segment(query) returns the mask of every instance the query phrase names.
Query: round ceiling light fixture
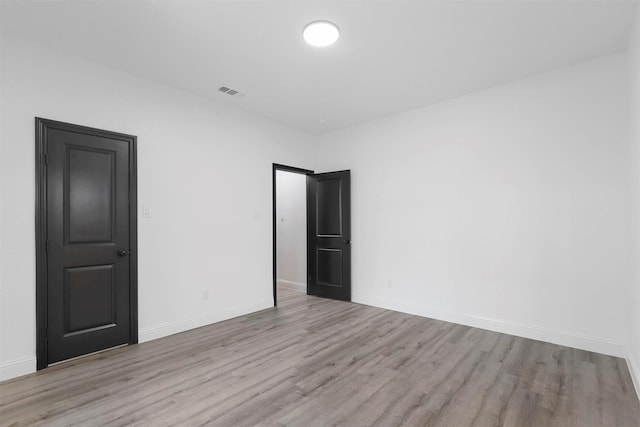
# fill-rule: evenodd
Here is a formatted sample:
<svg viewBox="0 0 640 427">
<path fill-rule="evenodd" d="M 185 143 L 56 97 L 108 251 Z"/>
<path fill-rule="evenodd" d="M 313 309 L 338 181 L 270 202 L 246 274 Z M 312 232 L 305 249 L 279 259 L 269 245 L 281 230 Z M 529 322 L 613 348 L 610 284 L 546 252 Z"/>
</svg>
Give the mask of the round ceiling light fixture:
<svg viewBox="0 0 640 427">
<path fill-rule="evenodd" d="M 306 25 L 303 31 L 303 38 L 310 45 L 318 47 L 326 47 L 336 42 L 339 37 L 339 29 L 334 23 L 327 21 L 313 21 Z"/>
</svg>

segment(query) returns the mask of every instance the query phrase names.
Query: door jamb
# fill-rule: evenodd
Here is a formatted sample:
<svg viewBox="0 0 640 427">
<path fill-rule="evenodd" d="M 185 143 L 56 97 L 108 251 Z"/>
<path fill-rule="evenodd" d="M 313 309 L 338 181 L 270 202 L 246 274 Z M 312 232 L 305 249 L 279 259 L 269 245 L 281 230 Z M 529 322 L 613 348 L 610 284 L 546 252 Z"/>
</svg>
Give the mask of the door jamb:
<svg viewBox="0 0 640 427">
<path fill-rule="evenodd" d="M 273 239 L 272 237 L 273 245 L 272 251 L 273 257 L 273 289 L 274 307 L 277 307 L 277 234 L 276 230 L 277 224 L 276 199 L 276 171 L 280 170 L 281 171 L 291 172 L 306 175 L 313 175 L 315 171 L 274 163 L 273 162 L 272 171 L 272 217 Z M 306 219 L 308 224 L 308 213 L 307 211 Z M 306 197 L 308 198 L 308 189 L 307 187 Z M 308 206 L 308 199 L 306 205 Z"/>
<path fill-rule="evenodd" d="M 37 371 L 48 367 L 47 334 L 48 321 L 47 304 L 47 207 L 47 151 L 46 130 L 50 128 L 77 131 L 97 136 L 103 136 L 114 139 L 120 139 L 129 143 L 129 235 L 130 267 L 129 274 L 130 284 L 129 307 L 130 321 L 129 344 L 138 344 L 138 265 L 137 230 L 137 137 L 129 135 L 35 117 L 35 182 L 36 280 L 36 345 Z"/>
</svg>

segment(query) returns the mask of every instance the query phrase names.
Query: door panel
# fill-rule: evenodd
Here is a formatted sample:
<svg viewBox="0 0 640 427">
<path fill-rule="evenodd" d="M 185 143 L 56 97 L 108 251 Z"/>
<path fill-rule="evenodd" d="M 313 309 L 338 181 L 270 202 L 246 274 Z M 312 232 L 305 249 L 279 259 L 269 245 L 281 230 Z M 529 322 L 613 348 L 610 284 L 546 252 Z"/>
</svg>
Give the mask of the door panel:
<svg viewBox="0 0 640 427">
<path fill-rule="evenodd" d="M 74 334 L 87 332 L 99 327 L 116 327 L 115 299 L 116 287 L 114 270 L 116 265 L 112 265 L 66 268 L 64 286 L 64 312 L 65 326 L 63 331 L 64 337 Z"/>
<path fill-rule="evenodd" d="M 342 236 L 342 217 L 341 190 L 343 183 L 340 177 L 332 178 L 322 179 L 316 180 L 316 198 L 317 202 L 316 207 L 317 236 L 333 236 L 338 237 Z"/>
<path fill-rule="evenodd" d="M 115 185 L 115 160 L 113 152 L 103 152 L 85 149 L 78 147 L 68 147 L 68 160 L 67 198 L 65 207 L 69 213 L 66 219 L 68 223 L 67 232 L 67 243 L 93 242 L 112 242 L 116 216 L 114 199 Z"/>
<path fill-rule="evenodd" d="M 350 212 L 350 171 L 339 171 L 308 176 L 308 192 L 309 196 L 308 243 L 309 294 L 328 298 L 351 301 L 351 251 Z"/>
<path fill-rule="evenodd" d="M 342 273 L 342 250 L 338 249 L 321 248 L 317 248 L 316 262 L 317 264 L 316 282 L 321 285 L 338 286 L 343 286 Z"/>
<path fill-rule="evenodd" d="M 131 213 L 130 177 L 132 137 L 49 121 L 44 129 L 46 160 L 46 207 L 47 271 L 46 275 L 47 349 L 47 363 L 52 363 L 130 342 L 131 303 L 131 259 L 129 255 L 131 239 Z"/>
</svg>

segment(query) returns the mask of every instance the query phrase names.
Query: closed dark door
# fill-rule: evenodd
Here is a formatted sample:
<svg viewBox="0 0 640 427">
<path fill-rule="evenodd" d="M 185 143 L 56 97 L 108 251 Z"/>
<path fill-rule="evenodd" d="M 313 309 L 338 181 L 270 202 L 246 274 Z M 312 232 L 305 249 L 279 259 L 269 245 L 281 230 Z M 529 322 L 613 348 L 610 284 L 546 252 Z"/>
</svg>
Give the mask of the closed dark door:
<svg viewBox="0 0 640 427">
<path fill-rule="evenodd" d="M 308 222 L 308 263 L 309 274 L 308 294 L 317 296 L 347 301 L 351 301 L 351 240 L 350 207 L 350 171 L 343 171 L 317 174 L 308 176 L 309 215 Z"/>
<path fill-rule="evenodd" d="M 41 121 L 40 126 L 44 142 L 46 173 L 46 316 L 47 362 L 52 363 L 130 342 L 131 310 L 131 206 L 131 168 L 134 137 L 54 122 Z"/>
</svg>

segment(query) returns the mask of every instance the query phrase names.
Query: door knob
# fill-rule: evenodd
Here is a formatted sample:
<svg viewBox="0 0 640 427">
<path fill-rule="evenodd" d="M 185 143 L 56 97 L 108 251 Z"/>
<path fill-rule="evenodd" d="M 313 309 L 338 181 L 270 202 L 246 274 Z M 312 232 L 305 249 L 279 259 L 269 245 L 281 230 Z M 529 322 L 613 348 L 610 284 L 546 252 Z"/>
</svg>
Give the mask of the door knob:
<svg viewBox="0 0 640 427">
<path fill-rule="evenodd" d="M 345 245 L 349 245 L 351 242 L 350 240 L 346 239 L 344 241 Z"/>
<path fill-rule="evenodd" d="M 124 257 L 128 255 L 129 255 L 129 251 L 122 249 L 118 251 L 117 254 L 120 257 Z"/>
</svg>

